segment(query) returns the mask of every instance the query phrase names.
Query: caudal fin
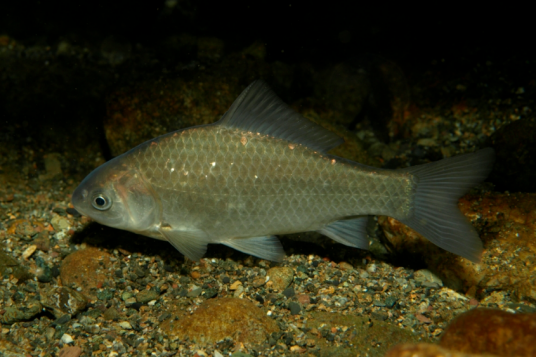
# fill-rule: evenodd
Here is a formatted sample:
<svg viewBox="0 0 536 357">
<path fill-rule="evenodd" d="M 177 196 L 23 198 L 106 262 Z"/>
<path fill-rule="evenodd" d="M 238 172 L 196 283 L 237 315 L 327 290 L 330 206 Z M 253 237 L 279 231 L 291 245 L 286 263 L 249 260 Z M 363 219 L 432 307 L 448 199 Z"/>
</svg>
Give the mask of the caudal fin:
<svg viewBox="0 0 536 357">
<path fill-rule="evenodd" d="M 494 163 L 495 155 L 493 148 L 486 148 L 474 153 L 466 154 L 423 165 L 411 167 L 403 170 L 412 174 L 418 178 L 414 207 L 414 213 L 412 217 L 401 221 L 441 248 L 461 256 L 475 262 L 480 262 L 483 247 L 482 243 L 476 231 L 457 207 L 458 199 L 472 187 L 483 181 L 489 174 Z"/>
</svg>

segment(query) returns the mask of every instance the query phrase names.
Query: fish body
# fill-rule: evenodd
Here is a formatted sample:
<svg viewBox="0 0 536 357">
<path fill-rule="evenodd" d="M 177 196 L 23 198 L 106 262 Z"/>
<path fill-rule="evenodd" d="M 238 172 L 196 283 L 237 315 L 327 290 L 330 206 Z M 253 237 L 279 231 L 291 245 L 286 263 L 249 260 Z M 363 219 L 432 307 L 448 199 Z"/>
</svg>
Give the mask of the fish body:
<svg viewBox="0 0 536 357">
<path fill-rule="evenodd" d="M 104 164 L 88 175 L 73 194 L 73 205 L 77 210 L 103 224 L 170 242 L 184 255 L 195 260 L 202 258 L 208 243 L 221 243 L 262 258 L 279 261 L 285 254 L 275 235 L 311 231 L 317 231 L 345 245 L 365 249 L 368 245 L 365 230 L 368 215 L 387 215 L 407 224 L 441 247 L 475 261 L 479 260 L 482 244 L 477 234 L 456 207 L 457 199 L 471 187 L 485 179 L 493 162 L 493 150 L 485 149 L 478 152 L 406 169 L 392 170 L 373 168 L 327 154 L 328 150 L 342 142 L 341 138 L 302 117 L 287 106 L 261 81 L 256 81 L 243 92 L 220 121 L 213 124 L 176 131 L 146 142 Z"/>
</svg>

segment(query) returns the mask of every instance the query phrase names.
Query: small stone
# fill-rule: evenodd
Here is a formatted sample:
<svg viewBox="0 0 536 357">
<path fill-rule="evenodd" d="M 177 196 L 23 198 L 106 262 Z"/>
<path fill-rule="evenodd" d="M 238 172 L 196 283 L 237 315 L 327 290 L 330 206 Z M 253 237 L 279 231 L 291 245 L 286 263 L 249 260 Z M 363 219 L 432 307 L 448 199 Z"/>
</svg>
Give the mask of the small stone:
<svg viewBox="0 0 536 357">
<path fill-rule="evenodd" d="M 306 306 L 310 304 L 310 296 L 306 294 L 301 294 L 297 296 L 297 299 L 298 301 L 301 305 Z"/>
<path fill-rule="evenodd" d="M 199 287 L 195 287 L 197 288 L 194 288 L 190 291 L 188 291 L 187 296 L 190 297 L 197 297 L 201 295 L 203 290 Z"/>
<path fill-rule="evenodd" d="M 6 276 L 12 275 L 20 281 L 24 281 L 31 277 L 31 275 L 27 269 L 23 266 L 14 258 L 10 255 L 4 252 L 0 248 L 0 276 Z"/>
<path fill-rule="evenodd" d="M 23 259 L 27 260 L 37 249 L 37 246 L 35 245 L 31 245 L 27 248 L 26 248 L 22 254 Z"/>
<path fill-rule="evenodd" d="M 339 268 L 344 271 L 350 271 L 354 269 L 352 265 L 346 262 L 343 262 L 339 263 Z"/>
<path fill-rule="evenodd" d="M 74 342 L 73 338 L 70 335 L 66 333 L 64 334 L 63 334 L 61 338 L 61 342 L 64 344 L 69 344 Z"/>
<path fill-rule="evenodd" d="M 204 294 L 205 298 L 209 299 L 214 297 L 217 296 L 218 292 L 218 289 L 214 288 L 208 288 L 210 289 L 206 289 Z"/>
<path fill-rule="evenodd" d="M 429 287 L 439 287 L 443 286 L 443 284 L 442 280 L 430 271 L 426 269 L 422 269 L 417 271 L 414 273 L 414 279 L 419 282 L 423 285 Z"/>
<path fill-rule="evenodd" d="M 239 280 L 234 281 L 230 286 L 229 289 L 232 291 L 238 289 L 238 287 L 242 285 L 242 282 Z"/>
<path fill-rule="evenodd" d="M 17 322 L 29 320 L 34 316 L 40 313 L 42 309 L 42 306 L 40 302 L 36 300 L 31 300 L 33 301 L 28 302 L 23 305 L 12 306 L 5 308 L 5 312 L 2 314 L 0 314 L 0 322 L 7 324 L 11 324 Z"/>
<path fill-rule="evenodd" d="M 234 291 L 233 296 L 233 297 L 238 298 L 239 298 L 242 293 L 243 293 L 244 289 L 245 288 L 241 285 L 239 285 L 237 289 Z"/>
<path fill-rule="evenodd" d="M 397 300 L 397 298 L 393 296 L 388 296 L 385 300 L 385 306 L 391 308 L 396 304 Z"/>
<path fill-rule="evenodd" d="M 292 269 L 288 267 L 275 267 L 268 270 L 267 274 L 270 278 L 271 286 L 276 290 L 283 290 L 289 286 L 293 282 L 294 273 Z"/>
<path fill-rule="evenodd" d="M 128 306 L 133 305 L 137 303 L 137 301 L 135 297 L 131 297 L 125 300 L 125 305 Z"/>
<path fill-rule="evenodd" d="M 154 300 L 158 298 L 160 294 L 156 291 L 152 289 L 148 290 L 147 289 L 140 292 L 136 295 L 136 301 L 140 303 L 146 303 L 152 300 Z"/>
<path fill-rule="evenodd" d="M 60 232 L 64 230 L 66 230 L 70 227 L 70 223 L 68 219 L 58 215 L 57 215 L 52 218 L 50 223 L 51 223 L 53 227 L 56 232 Z"/>
<path fill-rule="evenodd" d="M 113 292 L 109 289 L 103 289 L 103 290 L 98 292 L 97 294 L 97 298 L 100 300 L 106 301 L 112 298 L 113 296 Z"/>
<path fill-rule="evenodd" d="M 295 294 L 295 292 L 293 288 L 288 288 L 286 289 L 281 293 L 288 298 L 290 298 L 294 296 Z"/>
<path fill-rule="evenodd" d="M 306 351 L 306 349 L 300 346 L 296 345 L 292 346 L 291 345 L 290 350 L 291 352 L 302 353 Z"/>
<path fill-rule="evenodd" d="M 82 353 L 82 349 L 78 346 L 64 346 L 59 352 L 59 357 L 79 357 Z"/>
<path fill-rule="evenodd" d="M 264 285 L 266 281 L 266 278 L 261 276 L 257 277 L 253 280 L 253 286 L 257 288 L 258 288 Z"/>
<path fill-rule="evenodd" d="M 370 276 L 369 275 L 365 270 L 360 270 L 359 274 L 360 278 L 365 279 L 366 279 Z"/>
<path fill-rule="evenodd" d="M 301 310 L 301 305 L 296 302 L 290 302 L 289 305 L 289 309 L 291 313 L 291 315 L 295 315 L 299 314 Z"/>
<path fill-rule="evenodd" d="M 376 272 L 377 268 L 377 266 L 373 263 L 369 264 L 368 264 L 366 268 L 367 272 L 372 274 Z"/>
<path fill-rule="evenodd" d="M 120 315 L 118 311 L 114 307 L 110 307 L 104 312 L 103 317 L 104 319 L 109 320 L 118 320 L 120 317 Z"/>
<path fill-rule="evenodd" d="M 87 305 L 87 298 L 82 294 L 68 287 L 63 286 L 50 289 L 41 296 L 41 303 L 54 314 L 57 319 L 66 314 L 74 315 L 84 310 Z"/>
<path fill-rule="evenodd" d="M 132 325 L 127 321 L 123 321 L 119 323 L 119 326 L 122 326 L 120 327 L 127 330 L 131 330 L 132 329 Z"/>
</svg>

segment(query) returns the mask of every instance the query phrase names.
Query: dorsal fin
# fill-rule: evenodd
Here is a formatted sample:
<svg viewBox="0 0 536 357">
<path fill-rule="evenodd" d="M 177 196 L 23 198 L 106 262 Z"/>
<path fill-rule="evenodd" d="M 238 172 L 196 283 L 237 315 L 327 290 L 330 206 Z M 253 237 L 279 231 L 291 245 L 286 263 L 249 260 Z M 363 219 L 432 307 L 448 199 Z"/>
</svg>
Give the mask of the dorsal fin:
<svg viewBox="0 0 536 357">
<path fill-rule="evenodd" d="M 247 87 L 232 104 L 230 108 L 216 124 L 232 128 L 238 128 L 245 131 L 256 132 L 268 135 L 306 146 L 314 150 L 325 152 L 341 144 L 344 140 L 321 126 L 305 118 L 285 104 L 268 86 L 263 80 L 256 80 Z"/>
</svg>

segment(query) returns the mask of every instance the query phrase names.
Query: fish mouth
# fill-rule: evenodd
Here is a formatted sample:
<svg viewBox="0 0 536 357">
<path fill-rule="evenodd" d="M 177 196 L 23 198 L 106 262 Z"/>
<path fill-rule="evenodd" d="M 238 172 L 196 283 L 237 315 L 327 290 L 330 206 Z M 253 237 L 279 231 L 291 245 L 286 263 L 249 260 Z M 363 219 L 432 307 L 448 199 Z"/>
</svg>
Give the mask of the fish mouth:
<svg viewBox="0 0 536 357">
<path fill-rule="evenodd" d="M 75 210 L 76 210 L 80 213 L 87 216 L 83 209 L 84 205 L 85 202 L 88 195 L 88 190 L 82 187 L 78 186 L 73 193 L 71 199 L 72 204 Z"/>
</svg>

